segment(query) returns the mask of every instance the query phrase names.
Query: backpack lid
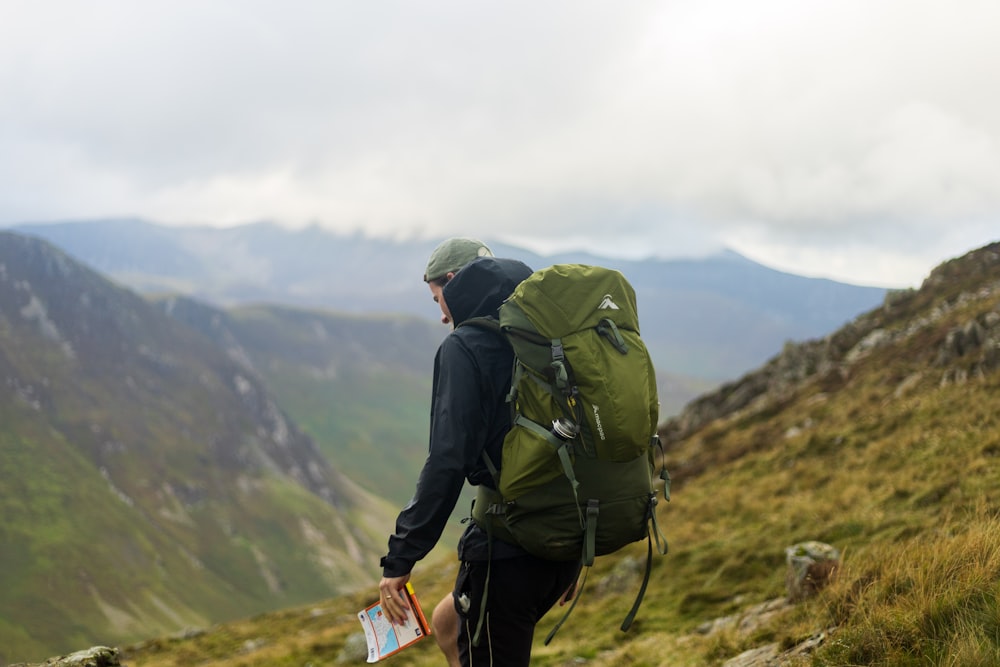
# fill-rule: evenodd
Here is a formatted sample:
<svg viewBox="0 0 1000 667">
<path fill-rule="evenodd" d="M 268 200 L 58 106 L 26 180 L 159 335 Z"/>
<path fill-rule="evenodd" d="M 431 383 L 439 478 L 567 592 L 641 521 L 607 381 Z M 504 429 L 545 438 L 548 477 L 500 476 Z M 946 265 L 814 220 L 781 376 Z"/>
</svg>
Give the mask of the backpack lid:
<svg viewBox="0 0 1000 667">
<path fill-rule="evenodd" d="M 525 318 L 538 333 L 547 338 L 561 338 L 577 331 L 596 326 L 602 319 L 610 319 L 619 327 L 639 332 L 635 291 L 619 271 L 602 267 L 579 264 L 557 264 L 535 272 L 521 283 L 500 310 L 500 325 L 525 329 Z"/>
</svg>

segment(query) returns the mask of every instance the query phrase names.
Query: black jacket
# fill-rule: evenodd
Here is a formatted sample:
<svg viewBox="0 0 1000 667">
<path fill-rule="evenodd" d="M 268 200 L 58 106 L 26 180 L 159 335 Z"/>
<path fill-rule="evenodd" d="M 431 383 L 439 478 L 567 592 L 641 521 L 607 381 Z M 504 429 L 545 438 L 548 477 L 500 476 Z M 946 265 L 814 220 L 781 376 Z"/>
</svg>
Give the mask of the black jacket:
<svg viewBox="0 0 1000 667">
<path fill-rule="evenodd" d="M 444 287 L 443 295 L 456 328 L 442 342 L 435 357 L 428 456 L 421 471 L 414 496 L 398 516 L 394 534 L 389 538 L 388 553 L 381 561 L 384 577 L 396 577 L 408 573 L 437 543 L 458 500 L 465 483 L 494 485 L 481 456 L 484 448 L 498 469 L 503 438 L 510 427 L 510 408 L 505 399 L 510 387 L 513 353 L 508 343 L 495 332 L 475 326 L 459 326 L 469 318 L 488 315 L 497 316 L 498 308 L 518 284 L 531 273 L 531 269 L 520 261 L 485 256 L 468 264 Z M 466 561 L 486 559 L 486 537 L 471 521 L 459 546 L 459 557 Z M 523 554 L 519 547 L 494 541 L 493 558 L 502 558 Z"/>
</svg>

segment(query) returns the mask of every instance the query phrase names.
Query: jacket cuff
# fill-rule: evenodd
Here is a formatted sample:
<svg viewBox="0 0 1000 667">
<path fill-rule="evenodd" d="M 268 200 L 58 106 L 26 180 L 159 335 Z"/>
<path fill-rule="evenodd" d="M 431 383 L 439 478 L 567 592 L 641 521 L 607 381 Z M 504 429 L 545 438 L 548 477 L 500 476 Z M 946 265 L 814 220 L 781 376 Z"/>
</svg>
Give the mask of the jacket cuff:
<svg viewBox="0 0 1000 667">
<path fill-rule="evenodd" d="M 380 560 L 380 565 L 383 569 L 383 577 L 387 578 L 391 578 L 403 576 L 411 572 L 414 563 L 396 557 L 384 556 Z"/>
</svg>

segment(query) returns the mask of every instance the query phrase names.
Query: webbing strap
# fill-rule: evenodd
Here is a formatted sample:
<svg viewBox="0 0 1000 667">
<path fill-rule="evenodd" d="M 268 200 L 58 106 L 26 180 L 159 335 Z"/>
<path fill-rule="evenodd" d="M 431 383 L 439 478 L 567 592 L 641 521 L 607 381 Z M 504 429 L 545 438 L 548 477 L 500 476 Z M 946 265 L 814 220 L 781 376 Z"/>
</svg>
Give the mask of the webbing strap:
<svg viewBox="0 0 1000 667">
<path fill-rule="evenodd" d="M 506 398 L 507 402 L 513 405 L 516 401 L 518 396 L 518 387 L 524 372 L 524 365 L 515 360 L 512 372 L 512 380 L 510 390 Z"/>
<path fill-rule="evenodd" d="M 645 593 L 650 578 L 652 559 L 652 538 L 647 534 L 647 562 L 644 577 L 639 591 L 635 601 L 630 611 L 624 620 L 621 626 L 621 631 L 627 631 L 633 622 Z"/>
<path fill-rule="evenodd" d="M 657 550 L 660 555 L 665 555 L 668 551 L 668 543 L 666 538 L 663 534 L 658 525 L 656 514 L 654 511 L 651 518 L 651 526 L 650 531 L 657 544 Z"/>
<path fill-rule="evenodd" d="M 623 355 L 627 353 L 629 349 L 616 324 L 610 319 L 604 317 L 595 328 L 598 333 L 609 341 L 616 350 Z"/>
<path fill-rule="evenodd" d="M 566 392 L 569 385 L 569 378 L 565 363 L 561 360 L 554 361 L 549 366 L 553 369 L 554 379 L 554 385 L 562 392 Z"/>
<path fill-rule="evenodd" d="M 589 499 L 587 503 L 584 545 L 582 559 L 583 565 L 588 567 L 592 565 L 596 556 L 596 541 L 597 523 L 599 512 L 599 501 L 596 499 Z"/>
<path fill-rule="evenodd" d="M 554 377 L 554 384 L 560 391 L 567 392 L 569 389 L 569 376 L 565 360 L 564 350 L 561 339 L 555 338 L 550 341 L 552 361 L 550 365 L 553 371 Z"/>
<path fill-rule="evenodd" d="M 487 453 L 485 449 L 481 453 L 485 464 L 497 488 L 499 488 L 499 481 L 500 473 Z"/>
<path fill-rule="evenodd" d="M 487 571 L 483 589 L 478 622 L 472 640 L 472 645 L 478 648 L 480 641 L 482 628 L 486 616 L 486 612 L 491 570 L 492 558 L 493 534 L 491 521 L 486 521 L 486 527 L 488 547 Z"/>
<path fill-rule="evenodd" d="M 527 429 L 544 439 L 555 448 L 561 447 L 566 444 L 563 440 L 559 439 L 551 430 L 526 417 L 522 413 L 515 414 L 514 423 Z"/>
<path fill-rule="evenodd" d="M 556 624 L 544 640 L 544 645 L 548 645 L 551 641 L 556 633 L 561 627 L 567 619 L 575 607 L 580 597 L 584 585 L 586 581 L 587 574 L 589 573 L 589 568 L 583 573 L 583 577 L 579 585 L 576 589 L 573 600 L 569 608 L 562 617 Z"/>
<path fill-rule="evenodd" d="M 664 485 L 664 497 L 666 501 L 670 502 L 671 480 L 669 472 L 665 465 L 665 460 L 666 456 L 664 448 L 658 434 L 654 433 L 651 437 L 650 448 L 658 448 L 660 452 L 660 460 L 661 464 L 659 476 Z"/>
<path fill-rule="evenodd" d="M 575 475 L 572 461 L 569 455 L 569 443 L 562 443 L 557 450 L 557 453 L 563 468 L 563 472 L 570 482 L 574 494 L 574 498 L 578 507 L 579 507 L 578 489 L 579 483 Z M 582 524 L 582 515 L 581 517 L 581 526 Z"/>
<path fill-rule="evenodd" d="M 656 503 L 656 496 L 654 492 L 650 499 L 649 516 L 651 523 L 652 536 L 656 540 L 658 552 L 662 555 L 668 553 L 668 545 L 667 540 L 660 529 L 658 523 L 655 509 Z M 663 489 L 664 499 L 669 503 L 671 495 L 671 478 L 669 472 L 663 463 L 665 458 L 665 454 L 662 443 L 656 433 L 652 437 L 652 446 L 658 446 L 661 453 L 661 466 L 659 476 L 663 483 Z"/>
</svg>

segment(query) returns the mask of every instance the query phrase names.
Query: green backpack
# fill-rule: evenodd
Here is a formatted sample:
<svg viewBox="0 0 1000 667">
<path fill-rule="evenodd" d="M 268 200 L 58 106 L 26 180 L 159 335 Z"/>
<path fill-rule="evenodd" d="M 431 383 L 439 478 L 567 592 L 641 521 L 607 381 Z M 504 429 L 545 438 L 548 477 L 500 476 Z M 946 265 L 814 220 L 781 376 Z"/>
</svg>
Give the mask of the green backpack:
<svg viewBox="0 0 1000 667">
<path fill-rule="evenodd" d="M 536 557 L 561 561 L 577 560 L 589 567 L 597 556 L 611 553 L 626 545 L 647 538 L 648 550 L 645 577 L 632 610 L 621 625 L 624 631 L 631 625 L 649 580 L 654 537 L 661 555 L 668 547 L 656 523 L 656 496 L 653 479 L 659 410 L 655 373 L 647 350 L 640 337 L 634 290 L 619 271 L 580 264 L 559 264 L 535 272 L 520 284 L 499 310 L 499 318 L 475 318 L 465 323 L 498 331 L 509 341 L 516 355 L 509 398 L 513 426 L 504 439 L 500 471 L 483 453 L 499 491 L 480 485 L 471 516 L 491 536 L 518 544 Z M 661 468 L 665 499 L 669 500 L 669 474 Z M 550 641 L 562 620 L 545 641 Z"/>
</svg>

